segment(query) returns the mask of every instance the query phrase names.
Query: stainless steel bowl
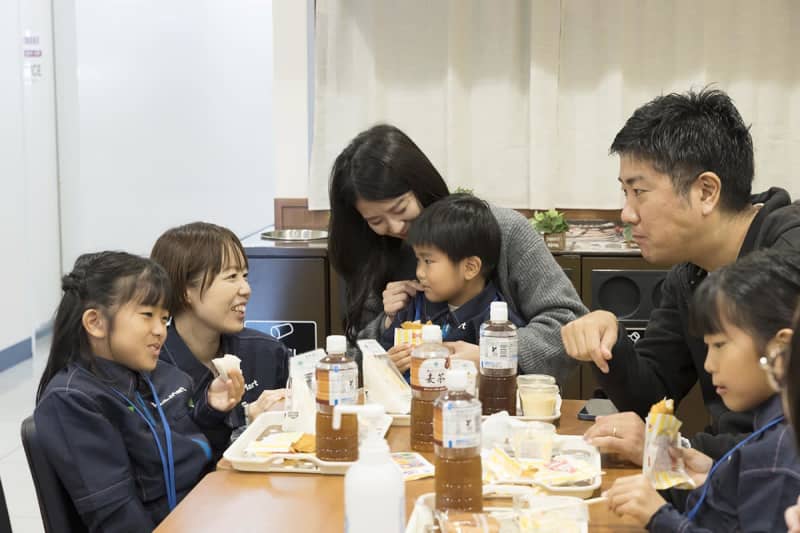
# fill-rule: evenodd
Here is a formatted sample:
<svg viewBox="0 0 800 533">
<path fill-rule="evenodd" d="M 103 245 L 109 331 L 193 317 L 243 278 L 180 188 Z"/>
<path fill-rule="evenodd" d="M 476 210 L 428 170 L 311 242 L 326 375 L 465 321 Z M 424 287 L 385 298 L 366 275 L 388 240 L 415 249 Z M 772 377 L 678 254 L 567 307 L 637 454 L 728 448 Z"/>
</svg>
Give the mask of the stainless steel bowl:
<svg viewBox="0 0 800 533">
<path fill-rule="evenodd" d="M 298 229 L 285 229 L 283 230 L 274 230 L 266 231 L 261 233 L 261 238 L 266 240 L 285 241 L 300 242 L 304 241 L 321 240 L 327 239 L 328 235 L 328 232 L 324 230 Z"/>
</svg>

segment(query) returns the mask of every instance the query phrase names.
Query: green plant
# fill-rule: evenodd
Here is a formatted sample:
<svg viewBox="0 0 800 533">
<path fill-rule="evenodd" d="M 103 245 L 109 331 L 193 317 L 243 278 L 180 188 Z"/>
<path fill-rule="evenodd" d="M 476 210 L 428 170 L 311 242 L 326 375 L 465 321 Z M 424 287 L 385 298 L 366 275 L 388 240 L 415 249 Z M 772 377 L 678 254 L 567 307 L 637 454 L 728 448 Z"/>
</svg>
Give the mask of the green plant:
<svg viewBox="0 0 800 533">
<path fill-rule="evenodd" d="M 471 188 L 467 188 L 459 186 L 455 189 L 454 193 L 461 193 L 473 195 L 473 189 Z"/>
<path fill-rule="evenodd" d="M 554 209 L 551 209 L 547 211 L 535 212 L 533 217 L 530 220 L 535 229 L 541 233 L 560 233 L 565 232 L 569 229 L 569 225 L 565 219 L 563 214 Z"/>
</svg>

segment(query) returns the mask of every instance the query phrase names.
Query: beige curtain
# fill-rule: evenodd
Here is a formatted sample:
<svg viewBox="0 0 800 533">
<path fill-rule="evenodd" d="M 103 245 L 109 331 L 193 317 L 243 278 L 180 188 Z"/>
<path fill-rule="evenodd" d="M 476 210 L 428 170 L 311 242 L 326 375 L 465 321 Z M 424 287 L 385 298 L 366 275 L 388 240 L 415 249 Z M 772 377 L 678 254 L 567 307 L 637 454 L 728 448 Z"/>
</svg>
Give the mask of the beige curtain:
<svg viewBox="0 0 800 533">
<path fill-rule="evenodd" d="M 405 130 L 429 156 L 452 188 L 463 186 L 498 205 L 521 208 L 620 208 L 621 198 L 616 181 L 618 160 L 606 154 L 613 137 L 636 107 L 659 94 L 702 87 L 712 82 L 730 94 L 752 129 L 756 151 L 756 191 L 777 184 L 800 196 L 800 103 L 800 4 L 791 0 L 738 1 L 538 0 L 318 0 L 316 19 L 316 74 L 314 125 L 309 192 L 311 209 L 328 209 L 327 186 L 330 169 L 337 154 L 356 133 L 378 122 L 390 122 Z"/>
</svg>

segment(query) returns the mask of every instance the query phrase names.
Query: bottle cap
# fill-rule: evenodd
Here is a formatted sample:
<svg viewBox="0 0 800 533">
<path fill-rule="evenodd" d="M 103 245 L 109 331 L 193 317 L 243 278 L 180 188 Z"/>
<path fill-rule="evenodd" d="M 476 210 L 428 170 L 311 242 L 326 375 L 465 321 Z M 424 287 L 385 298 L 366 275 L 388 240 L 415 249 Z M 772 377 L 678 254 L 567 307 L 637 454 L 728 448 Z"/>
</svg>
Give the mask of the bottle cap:
<svg viewBox="0 0 800 533">
<path fill-rule="evenodd" d="M 339 354 L 346 353 L 347 349 L 347 344 L 346 337 L 341 335 L 333 335 L 327 337 L 326 349 L 327 353 L 334 353 Z"/>
<path fill-rule="evenodd" d="M 433 342 L 434 343 L 442 343 L 442 337 L 441 328 L 436 325 L 424 325 L 422 328 L 422 339 L 423 343 Z"/>
<path fill-rule="evenodd" d="M 468 381 L 468 376 L 466 370 L 460 369 L 451 369 L 446 374 L 446 386 L 448 390 L 455 391 L 464 391 L 467 389 Z"/>
<path fill-rule="evenodd" d="M 504 322 L 508 320 L 508 310 L 506 302 L 492 302 L 490 305 L 490 321 L 497 322 Z"/>
</svg>

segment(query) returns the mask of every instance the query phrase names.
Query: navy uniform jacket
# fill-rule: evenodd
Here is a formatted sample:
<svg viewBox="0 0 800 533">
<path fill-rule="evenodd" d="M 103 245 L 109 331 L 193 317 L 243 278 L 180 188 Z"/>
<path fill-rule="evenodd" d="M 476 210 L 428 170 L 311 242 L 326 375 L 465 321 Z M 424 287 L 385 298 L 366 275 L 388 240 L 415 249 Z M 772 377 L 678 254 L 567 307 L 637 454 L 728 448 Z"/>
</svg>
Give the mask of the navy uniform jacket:
<svg viewBox="0 0 800 533">
<path fill-rule="evenodd" d="M 758 532 L 775 532 L 786 531 L 784 512 L 787 507 L 796 503 L 800 488 L 800 466 L 791 428 L 785 420 L 737 449 L 727 462 L 719 467 L 711 478 L 707 496 L 692 522 L 674 507 L 668 504 L 661 507 L 653 516 L 647 527 L 651 532 L 731 532 L 735 531 Z M 780 395 L 775 395 L 756 409 L 753 426 L 756 431 L 782 414 Z M 692 508 L 699 499 L 702 487 L 691 492 L 686 504 L 686 511 Z"/>
<path fill-rule="evenodd" d="M 34 418 L 39 438 L 48 458 L 71 497 L 78 512 L 90 531 L 150 532 L 169 512 L 163 466 L 154 437 L 145 420 L 130 407 L 113 389 L 138 406 L 137 391 L 148 410 L 141 413 L 151 415 L 163 448 L 166 444 L 164 429 L 149 387 L 142 375 L 112 361 L 96 358 L 94 374 L 82 363 L 73 363 L 54 376 L 46 388 L 34 412 Z M 195 403 L 190 396 L 191 378 L 173 366 L 160 361 L 150 376 L 171 429 L 177 501 L 181 500 L 213 465 L 210 445 L 204 431 L 223 424 L 226 414 L 209 407 L 205 395 Z"/>
<path fill-rule="evenodd" d="M 222 334 L 220 344 L 220 354 L 231 354 L 241 358 L 241 370 L 244 378 L 245 390 L 242 403 L 231 411 L 224 425 L 210 436 L 216 457 L 220 456 L 228 446 L 232 431 L 247 424 L 243 407 L 248 403 L 255 402 L 264 390 L 278 389 L 285 387 L 288 379 L 290 351 L 285 345 L 273 337 L 254 330 L 245 328 L 237 334 Z M 176 366 L 188 374 L 193 380 L 192 396 L 197 402 L 214 378 L 212 371 L 195 357 L 179 334 L 173 323 L 169 328 L 169 332 L 160 354 L 161 359 Z"/>
<path fill-rule="evenodd" d="M 478 345 L 480 326 L 490 318 L 490 303 L 497 301 L 506 301 L 492 282 L 488 282 L 482 292 L 452 312 L 446 302 L 433 303 L 426 299 L 423 292 L 418 292 L 406 308 L 397 313 L 391 325 L 384 332 L 379 340 L 382 346 L 387 350 L 394 345 L 394 329 L 400 327 L 403 322 L 408 321 L 420 320 L 423 324 L 429 321 L 435 325 L 439 325 L 442 329 L 443 342 L 462 341 Z M 509 306 L 509 320 L 518 327 L 528 324 L 517 316 Z"/>
</svg>

